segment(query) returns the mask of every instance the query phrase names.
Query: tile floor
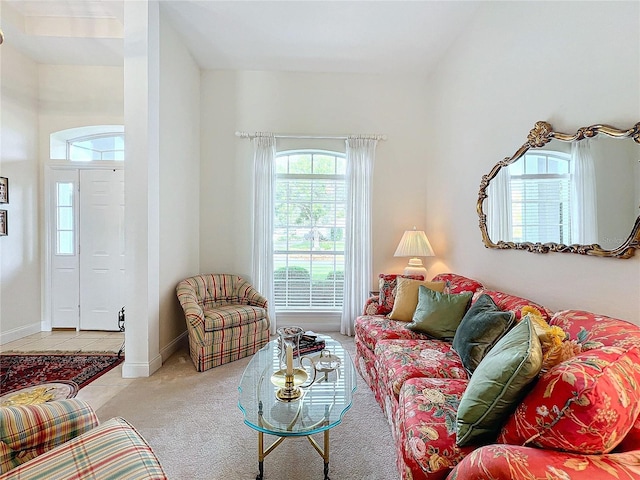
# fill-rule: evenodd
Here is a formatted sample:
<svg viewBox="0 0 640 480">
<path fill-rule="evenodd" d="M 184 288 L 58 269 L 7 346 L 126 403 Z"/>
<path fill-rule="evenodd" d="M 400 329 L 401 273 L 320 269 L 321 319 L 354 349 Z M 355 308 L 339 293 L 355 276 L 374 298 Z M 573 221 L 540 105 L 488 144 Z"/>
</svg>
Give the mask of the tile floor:
<svg viewBox="0 0 640 480">
<path fill-rule="evenodd" d="M 9 351 L 27 352 L 32 351 L 53 351 L 57 350 L 86 352 L 93 351 L 109 351 L 118 352 L 122 345 L 125 333 L 119 332 L 60 330 L 48 332 L 42 332 L 25 337 L 18 340 L 0 345 L 0 352 L 5 353 Z M 79 391 L 76 397 L 88 402 L 96 410 L 136 379 L 122 379 L 122 363 Z"/>
</svg>

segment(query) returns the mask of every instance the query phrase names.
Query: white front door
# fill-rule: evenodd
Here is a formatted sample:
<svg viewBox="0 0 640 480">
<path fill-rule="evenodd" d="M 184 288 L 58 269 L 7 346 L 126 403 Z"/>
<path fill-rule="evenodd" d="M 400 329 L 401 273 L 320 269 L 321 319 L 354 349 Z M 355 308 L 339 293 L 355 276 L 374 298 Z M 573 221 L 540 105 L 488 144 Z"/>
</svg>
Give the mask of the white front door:
<svg viewBox="0 0 640 480">
<path fill-rule="evenodd" d="M 80 219 L 79 223 L 80 259 L 79 291 L 80 301 L 80 330 L 118 330 L 118 313 L 124 305 L 124 262 L 125 258 L 124 231 L 124 171 L 120 169 L 107 170 L 80 170 Z"/>
</svg>

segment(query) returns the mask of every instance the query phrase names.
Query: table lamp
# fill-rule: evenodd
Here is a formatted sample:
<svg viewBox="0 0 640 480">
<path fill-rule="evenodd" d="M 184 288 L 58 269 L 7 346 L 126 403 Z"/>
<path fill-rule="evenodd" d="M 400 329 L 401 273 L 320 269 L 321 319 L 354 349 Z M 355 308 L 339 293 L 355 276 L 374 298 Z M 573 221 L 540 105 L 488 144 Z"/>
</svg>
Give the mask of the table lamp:
<svg viewBox="0 0 640 480">
<path fill-rule="evenodd" d="M 404 270 L 404 275 L 422 275 L 426 278 L 427 271 L 419 257 L 434 256 L 434 252 L 424 231 L 418 231 L 414 225 L 413 230 L 405 231 L 394 254 L 395 257 L 410 257 L 409 263 Z"/>
</svg>

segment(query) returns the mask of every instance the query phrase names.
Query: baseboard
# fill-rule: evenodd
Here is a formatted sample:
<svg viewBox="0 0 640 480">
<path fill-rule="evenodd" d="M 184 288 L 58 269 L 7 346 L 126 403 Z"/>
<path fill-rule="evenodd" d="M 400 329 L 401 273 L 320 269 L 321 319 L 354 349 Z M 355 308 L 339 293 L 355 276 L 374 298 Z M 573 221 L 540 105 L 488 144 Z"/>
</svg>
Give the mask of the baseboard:
<svg viewBox="0 0 640 480">
<path fill-rule="evenodd" d="M 162 366 L 162 358 L 159 354 L 149 362 L 135 362 L 127 361 L 127 358 L 125 354 L 125 360 L 122 367 L 122 378 L 132 378 L 149 377 Z"/>
<path fill-rule="evenodd" d="M 187 331 L 185 331 L 166 346 L 160 351 L 160 355 L 162 359 L 162 363 L 163 363 L 184 344 L 188 343 Z"/>
<path fill-rule="evenodd" d="M 15 341 L 27 336 L 41 332 L 41 326 L 39 322 L 25 326 L 16 328 L 8 331 L 4 331 L 0 332 L 0 344 L 4 345 L 4 344 Z"/>
<path fill-rule="evenodd" d="M 163 363 L 174 353 L 179 349 L 181 345 L 187 338 L 187 333 L 186 331 L 179 336 L 162 349 L 160 353 L 149 362 L 128 362 L 125 353 L 125 361 L 122 368 L 122 378 L 131 378 L 148 377 L 161 368 Z"/>
</svg>

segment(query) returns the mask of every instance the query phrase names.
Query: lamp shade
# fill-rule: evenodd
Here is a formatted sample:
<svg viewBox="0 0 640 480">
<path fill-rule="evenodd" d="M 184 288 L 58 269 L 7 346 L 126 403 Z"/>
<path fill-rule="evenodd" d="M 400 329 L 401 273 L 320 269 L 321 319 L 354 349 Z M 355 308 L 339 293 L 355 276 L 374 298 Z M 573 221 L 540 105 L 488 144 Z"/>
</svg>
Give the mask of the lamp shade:
<svg viewBox="0 0 640 480">
<path fill-rule="evenodd" d="M 427 270 L 423 267 L 422 261 L 419 257 L 434 256 L 434 252 L 424 231 L 419 231 L 415 229 L 409 231 L 405 231 L 395 252 L 394 256 L 399 257 L 411 257 L 407 266 L 404 270 L 404 275 L 423 275 L 426 279 Z"/>
<path fill-rule="evenodd" d="M 394 257 L 419 257 L 434 256 L 434 252 L 424 231 L 419 231 L 414 228 L 415 230 L 405 231 L 395 252 Z"/>
</svg>

